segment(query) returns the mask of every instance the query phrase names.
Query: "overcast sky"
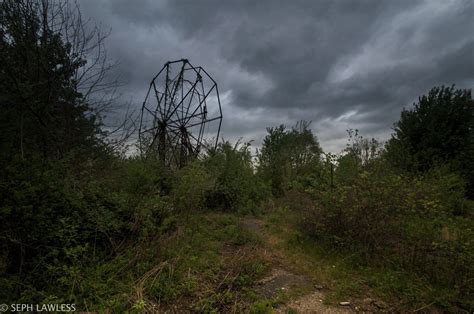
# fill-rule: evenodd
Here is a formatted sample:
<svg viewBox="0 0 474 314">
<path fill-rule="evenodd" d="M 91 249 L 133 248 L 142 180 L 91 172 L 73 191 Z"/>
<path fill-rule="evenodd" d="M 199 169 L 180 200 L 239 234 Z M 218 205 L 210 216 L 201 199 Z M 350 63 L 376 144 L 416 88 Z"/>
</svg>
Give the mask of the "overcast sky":
<svg viewBox="0 0 474 314">
<path fill-rule="evenodd" d="M 195 66 L 203 66 L 218 82 L 224 115 L 222 135 L 226 139 L 254 140 L 258 146 L 268 127 L 283 124 L 290 126 L 303 119 L 312 121 L 311 126 L 325 151 L 338 152 L 344 147 L 347 138 L 345 129 L 358 128 L 363 135 L 383 140 L 388 138 L 394 122 L 398 120 L 402 108 L 411 106 L 418 96 L 425 93 L 433 86 L 455 84 L 461 88 L 474 88 L 474 1 L 361 0 L 253 1 L 194 0 L 146 1 L 114 0 L 84 0 L 80 2 L 83 14 L 101 24 L 103 29 L 111 29 L 111 34 L 106 43 L 109 57 L 119 63 L 115 70 L 124 84 L 120 91 L 124 100 L 129 100 L 140 108 L 151 79 L 161 68 L 166 61 L 187 58 Z"/>
</svg>

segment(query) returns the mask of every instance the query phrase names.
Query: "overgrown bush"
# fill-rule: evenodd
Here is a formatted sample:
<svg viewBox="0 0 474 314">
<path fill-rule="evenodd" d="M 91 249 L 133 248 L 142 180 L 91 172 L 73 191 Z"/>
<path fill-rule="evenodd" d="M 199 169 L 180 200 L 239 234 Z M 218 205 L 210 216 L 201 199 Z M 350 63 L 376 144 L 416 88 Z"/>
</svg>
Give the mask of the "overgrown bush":
<svg viewBox="0 0 474 314">
<path fill-rule="evenodd" d="M 448 169 L 435 169 L 421 177 L 413 177 L 401 176 L 382 161 L 372 163 L 370 170 L 362 168 L 349 184 L 336 184 L 333 188 L 312 191 L 316 206 L 303 213 L 302 225 L 306 233 L 326 243 L 341 252 L 355 256 L 357 262 L 366 265 L 396 268 L 421 275 L 435 285 L 452 290 L 454 294 L 446 299 L 461 302 L 463 307 L 472 308 L 473 287 L 472 280 L 474 273 L 474 247 L 472 240 L 474 233 L 474 224 L 472 220 L 473 204 L 464 198 L 464 182 L 458 175 L 450 173 Z"/>
<path fill-rule="evenodd" d="M 454 86 L 448 87 L 442 86 L 433 88 L 425 95 L 420 96 L 417 103 L 413 104 L 412 108 L 403 110 L 399 121 L 394 124 L 394 133 L 387 146 L 387 158 L 395 165 L 401 169 L 413 172 L 423 172 L 441 165 L 449 165 L 453 171 L 458 171 L 468 185 L 467 194 L 470 198 L 474 198 L 474 138 L 474 101 L 470 90 L 458 89 Z"/>
<path fill-rule="evenodd" d="M 111 155 L 105 160 L 85 161 L 73 164 L 68 158 L 49 163 L 41 163 L 19 160 L 3 164 L 0 171 L 2 179 L 0 183 L 0 219 L 2 226 L 0 230 L 0 246 L 2 250 L 0 257 L 0 285 L 5 288 L 0 290 L 0 298 L 4 301 L 31 303 L 45 301 L 46 296 L 58 301 L 76 301 L 84 278 L 95 263 L 113 258 L 122 248 L 124 241 L 147 238 L 159 235 L 173 227 L 173 209 L 166 195 L 160 195 L 164 173 L 155 165 L 139 160 L 121 160 Z"/>
<path fill-rule="evenodd" d="M 147 159 L 139 157 L 132 157 L 122 161 L 121 162 L 120 167 L 114 170 L 118 172 L 113 179 L 117 181 L 112 183 L 116 185 L 118 189 L 126 193 L 132 202 L 138 201 L 143 198 L 143 196 L 152 193 L 162 195 L 167 195 L 171 189 L 171 174 L 169 170 L 162 166 L 162 163 L 152 158 Z"/>
<path fill-rule="evenodd" d="M 273 128 L 267 128 L 267 134 L 263 140 L 262 148 L 258 154 L 258 175 L 270 188 L 274 196 L 282 196 L 291 185 L 297 184 L 300 179 L 311 175 L 320 165 L 320 156 L 322 152 L 318 140 L 309 127 L 310 123 L 302 120 L 289 130 L 283 125 Z"/>
<path fill-rule="evenodd" d="M 60 291 L 69 267 L 77 267 L 85 255 L 90 257 L 96 252 L 105 252 L 115 245 L 126 228 L 126 220 L 127 214 L 122 206 L 122 200 L 93 182 L 88 181 L 84 186 L 62 163 L 44 169 L 38 165 L 20 161 L 6 166 L 2 172 L 3 180 L 0 185 L 0 197 L 2 201 L 0 208 L 1 227 L 0 236 L 5 258 L 5 272 L 10 275 L 2 275 L 3 286 L 15 286 L 11 289 L 2 289 L 2 293 L 11 293 L 11 296 L 21 295 L 27 291 L 31 294 L 29 301 L 37 300 L 42 294 L 34 292 L 37 288 L 52 285 Z M 15 284 L 17 280 L 30 288 Z"/>
<path fill-rule="evenodd" d="M 199 210 L 204 208 L 206 195 L 212 188 L 214 184 L 214 180 L 204 167 L 200 161 L 197 160 L 178 170 L 174 176 L 172 195 L 173 202 L 176 209 L 183 212 L 188 212 L 192 210 Z"/>
<path fill-rule="evenodd" d="M 250 143 L 242 144 L 238 142 L 233 146 L 228 142 L 224 142 L 219 144 L 216 150 L 209 152 L 208 156 L 204 159 L 204 164 L 215 181 L 214 188 L 207 193 L 206 204 L 209 207 L 224 210 L 240 210 L 246 212 L 254 212 L 262 199 L 269 195 L 268 189 L 259 178 L 255 175 L 250 148 Z"/>
</svg>

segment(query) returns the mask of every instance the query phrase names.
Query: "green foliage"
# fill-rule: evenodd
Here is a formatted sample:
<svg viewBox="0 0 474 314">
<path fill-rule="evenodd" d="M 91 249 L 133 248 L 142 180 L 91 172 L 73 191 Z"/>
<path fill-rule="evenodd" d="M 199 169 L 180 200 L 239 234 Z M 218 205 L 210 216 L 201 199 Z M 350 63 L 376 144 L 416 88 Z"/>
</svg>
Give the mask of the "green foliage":
<svg viewBox="0 0 474 314">
<path fill-rule="evenodd" d="M 223 210 L 236 210 L 244 212 L 255 212 L 260 201 L 269 194 L 263 182 L 255 175 L 250 150 L 250 142 L 242 145 L 238 142 L 233 146 L 228 142 L 224 142 L 219 144 L 216 150 L 210 151 L 204 160 L 204 165 L 211 175 L 215 180 L 215 184 L 212 190 L 208 193 L 206 205 L 211 208 L 215 208 Z"/>
<path fill-rule="evenodd" d="M 378 275 L 373 278 L 373 285 L 403 296 L 403 301 L 412 304 L 429 301 L 448 308 L 472 309 L 473 286 L 471 282 L 474 271 L 474 246 L 472 242 L 474 204 L 464 196 L 466 185 L 462 177 L 452 171 L 450 165 L 434 167 L 422 174 L 416 173 L 408 174 L 386 161 L 381 145 L 375 140 L 367 141 L 356 132 L 349 130 L 349 143 L 341 156 L 326 154 L 326 161 L 320 164 L 307 185 L 294 186 L 295 190 L 280 201 L 297 212 L 302 234 L 287 235 L 290 245 L 300 245 L 302 237 L 307 236 L 323 245 L 328 250 L 343 253 L 347 262 L 370 269 L 377 268 L 394 275 L 392 287 Z M 433 293 L 420 293 L 428 285 Z M 418 280 L 405 281 L 416 273 Z M 312 197 L 309 201 L 304 193 Z M 365 278 L 371 277 L 365 273 Z"/>
<path fill-rule="evenodd" d="M 261 301 L 255 302 L 250 310 L 250 313 L 255 314 L 264 314 L 273 313 L 273 302 L 270 300 L 263 300 Z"/>
<path fill-rule="evenodd" d="M 86 63 L 81 54 L 74 53 L 74 47 L 59 30 L 63 26 L 56 23 L 60 15 L 55 4 L 44 1 L 3 1 L 0 6 L 0 56 L 2 63 L 0 74 L 0 197 L 0 218 L 2 225 L 0 232 L 0 246 L 4 252 L 1 256 L 1 285 L 11 288 L 0 291 L 1 300 L 28 303 L 50 300 L 64 301 L 74 299 L 74 285 L 80 280 L 81 272 L 85 265 L 109 254 L 130 230 L 128 223 L 132 214 L 125 206 L 124 198 L 98 180 L 104 173 L 105 165 L 116 160 L 115 156 L 101 141 L 102 136 L 97 117 L 78 89 L 78 75 Z"/>
<path fill-rule="evenodd" d="M 196 161 L 187 165 L 178 171 L 175 176 L 174 181 L 172 195 L 174 205 L 177 210 L 185 212 L 188 212 L 192 210 L 200 210 L 204 208 L 206 195 L 212 188 L 214 184 L 213 179 L 206 170 L 200 161 Z"/>
<path fill-rule="evenodd" d="M 347 132 L 349 136 L 348 142 L 342 154 L 338 156 L 329 156 L 328 160 L 329 164 L 324 165 L 327 167 L 332 165 L 333 171 L 332 185 L 334 186 L 337 182 L 338 185 L 349 185 L 354 182 L 361 171 L 371 169 L 379 164 L 379 158 L 383 149 L 382 144 L 373 138 L 369 140 L 360 135 L 358 130 L 349 129 Z"/>
<path fill-rule="evenodd" d="M 167 306 L 178 307 L 179 312 L 195 311 L 200 312 L 228 312 L 232 309 L 240 311 L 244 307 L 248 292 L 256 280 L 265 272 L 266 266 L 254 247 L 259 243 L 256 235 L 245 229 L 237 228 L 239 224 L 237 217 L 233 214 L 227 214 L 211 212 L 205 213 L 199 212 L 180 220 L 181 232 L 164 239 L 160 242 L 160 260 L 148 257 L 149 264 L 143 270 L 143 275 L 135 287 L 137 297 L 133 296 L 133 304 L 144 303 L 147 310 L 151 310 L 151 305 L 159 303 L 165 310 Z M 156 248 L 149 247 L 148 251 L 156 251 Z"/>
<path fill-rule="evenodd" d="M 261 177 L 271 185 L 273 195 L 277 196 L 282 195 L 287 188 L 290 182 L 310 173 L 319 165 L 320 161 L 319 159 L 322 152 L 317 139 L 309 128 L 309 123 L 302 121 L 290 130 L 286 130 L 284 125 L 274 128 L 267 128 L 268 135 L 264 138 L 261 150 L 258 155 L 258 172 Z"/>
<path fill-rule="evenodd" d="M 402 111 L 400 120 L 395 125 L 395 132 L 387 146 L 387 157 L 396 165 L 402 169 L 409 171 L 425 171 L 439 164 L 449 164 L 453 170 L 461 173 L 468 183 L 470 192 L 474 191 L 474 142 L 474 102 L 471 95 L 471 91 L 442 86 L 431 89 L 428 94 L 420 97 L 413 109 Z"/>
<path fill-rule="evenodd" d="M 51 15 L 44 3 L 39 1 L 3 1 L 0 5 L 0 58 L 2 62 L 0 73 L 0 124 L 2 128 L 0 140 L 0 158 L 8 158 L 20 154 L 24 159 L 39 156 L 44 159 L 64 156 L 73 149 L 91 153 L 100 142 L 97 117 L 77 89 L 77 75 L 86 62 L 80 55 L 73 53 L 71 43 L 64 40 L 62 34 L 52 29 L 52 20 L 48 20 Z"/>
<path fill-rule="evenodd" d="M 332 189 L 312 190 L 316 208 L 303 212 L 302 226 L 305 233 L 346 254 L 352 254 L 353 261 L 361 265 L 384 266 L 396 270 L 400 269 L 420 275 L 440 289 L 452 289 L 443 301 L 452 304 L 460 301 L 463 307 L 471 308 L 470 300 L 473 292 L 470 281 L 474 272 L 474 247 L 471 241 L 473 230 L 472 213 L 474 209 L 471 202 L 464 198 L 464 183 L 461 178 L 447 169 L 434 169 L 422 177 L 408 177 L 399 175 L 384 162 L 372 163 L 371 168 L 355 170 L 356 175 L 349 181 L 337 181 Z"/>
<path fill-rule="evenodd" d="M 3 247 L 7 253 L 7 273 L 32 288 L 55 283 L 56 289 L 61 289 L 66 283 L 65 279 L 74 275 L 76 267 L 80 266 L 83 257 L 90 257 L 112 245 L 109 239 L 122 233 L 126 226 L 121 216 L 124 212 L 121 198 L 108 192 L 92 182 L 85 185 L 71 174 L 63 165 L 55 165 L 44 172 L 25 162 L 19 162 L 5 167 L 1 174 L 4 179 L 0 185 L 0 193 L 2 200 L 0 211 L 2 226 L 0 237 Z M 21 285 L 10 291 L 13 295 L 22 293 Z M 33 294 L 32 298 L 39 297 Z"/>
</svg>

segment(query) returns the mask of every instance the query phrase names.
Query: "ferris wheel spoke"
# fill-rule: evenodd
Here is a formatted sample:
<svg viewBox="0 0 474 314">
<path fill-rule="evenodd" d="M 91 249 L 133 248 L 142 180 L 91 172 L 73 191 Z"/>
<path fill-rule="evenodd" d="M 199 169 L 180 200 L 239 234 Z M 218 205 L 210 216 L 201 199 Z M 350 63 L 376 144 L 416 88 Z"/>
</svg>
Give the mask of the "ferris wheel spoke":
<svg viewBox="0 0 474 314">
<path fill-rule="evenodd" d="M 216 85 L 212 86 L 212 88 L 208 91 L 203 99 L 204 100 L 201 100 L 199 104 L 196 108 L 191 115 L 192 117 L 195 113 L 196 115 L 197 110 L 200 109 L 202 110 L 201 105 L 202 107 L 202 104 L 207 97 L 215 87 L 215 86 Z"/>
<path fill-rule="evenodd" d="M 165 102 L 163 110 L 163 113 L 164 119 L 167 119 L 168 114 L 172 109 L 174 102 L 173 90 L 174 90 L 179 81 L 180 80 L 177 80 L 180 75 L 180 73 L 179 73 L 172 79 L 169 78 L 170 70 L 170 65 L 173 63 L 177 63 L 175 62 L 168 62 L 166 65 L 167 69 L 167 73 L 165 85 Z"/>
<path fill-rule="evenodd" d="M 201 109 L 202 112 L 202 109 L 204 109 L 204 113 L 206 116 L 207 112 L 207 105 L 206 101 L 207 95 L 206 98 L 205 96 L 203 100 L 204 106 L 204 108 L 202 108 Z M 205 92 L 204 89 L 204 85 L 202 79 L 201 82 L 201 86 L 203 93 Z"/>
<path fill-rule="evenodd" d="M 181 136 L 187 135 L 185 136 L 190 136 L 194 139 L 197 139 L 191 134 L 193 133 L 188 131 L 190 130 L 185 129 L 187 130 L 183 132 L 183 129 L 181 128 L 177 128 L 169 127 L 168 125 L 168 128 L 171 133 L 175 134 L 175 137 L 172 139 L 175 140 L 177 134 Z M 199 136 L 198 138 L 200 138 Z"/>
<path fill-rule="evenodd" d="M 168 117 L 174 114 L 178 107 L 183 103 L 185 98 L 188 96 L 191 91 L 192 90 L 189 90 L 181 101 L 178 103 L 173 111 L 169 116 L 168 114 Z M 194 83 L 197 84 L 197 81 Z"/>
<path fill-rule="evenodd" d="M 184 75 L 183 73 L 181 88 L 181 99 L 184 99 Z M 183 110 L 184 110 L 183 106 L 181 106 L 181 118 L 183 115 Z M 179 116 L 179 111 L 178 114 Z M 183 67 L 184 69 L 184 66 Z"/>
<path fill-rule="evenodd" d="M 199 72 L 198 74 L 195 81 L 190 88 L 189 91 L 191 91 L 191 96 L 186 110 L 186 114 L 184 114 L 182 115 L 182 119 L 186 119 L 184 118 L 187 117 L 190 108 L 195 94 L 196 94 L 195 87 L 200 79 L 201 78 Z M 183 99 L 184 101 L 184 98 Z"/>
<path fill-rule="evenodd" d="M 148 129 L 142 131 L 142 133 L 147 133 L 155 130 L 159 127 L 155 126 L 157 127 L 152 127 Z"/>
<path fill-rule="evenodd" d="M 188 125 L 185 126 L 188 128 L 190 128 L 198 125 L 202 123 L 206 124 L 207 123 L 220 119 L 221 119 L 220 115 L 219 117 L 217 117 L 210 119 L 203 120 L 202 122 L 192 124 Z"/>
<path fill-rule="evenodd" d="M 171 120 L 167 120 L 166 123 L 168 125 L 174 125 L 178 127 L 183 126 L 185 126 L 183 119 L 182 119 L 178 116 L 177 115 L 177 119 Z"/>
<path fill-rule="evenodd" d="M 171 96 L 171 100 L 173 104 L 176 96 L 177 91 L 180 85 L 183 75 L 184 69 L 186 62 L 183 62 L 183 64 L 180 71 L 177 76 L 172 80 L 174 81 L 173 88 L 173 92 Z M 170 108 L 171 110 L 171 107 Z"/>
<path fill-rule="evenodd" d="M 171 144 L 172 142 L 174 146 L 175 144 L 176 146 L 176 142 L 175 142 L 177 138 L 180 134 L 180 132 L 175 132 L 177 131 L 170 130 L 171 133 L 175 135 L 172 137 L 174 138 L 170 139 Z"/>
<path fill-rule="evenodd" d="M 206 124 L 205 123 L 201 123 L 199 129 L 199 131 L 198 138 L 202 139 L 204 134 Z"/>
<path fill-rule="evenodd" d="M 148 107 L 144 106 L 143 108 L 148 111 L 152 116 L 153 114 L 153 116 L 156 120 L 157 117 L 154 112 L 149 109 Z"/>
<path fill-rule="evenodd" d="M 198 139 L 195 137 L 190 133 L 187 134 L 192 137 L 192 138 L 196 140 L 196 141 L 199 146 L 203 146 L 207 148 L 205 149 L 209 149 L 209 146 L 203 142 L 204 141 Z"/>
<path fill-rule="evenodd" d="M 193 99 L 191 98 L 187 108 L 186 111 L 186 116 L 188 116 L 189 110 L 191 106 L 192 100 Z M 198 95 L 198 96 L 200 100 L 200 96 L 199 93 L 194 89 L 196 88 L 192 87 L 193 91 L 192 92 L 192 97 L 193 97 L 195 93 Z M 196 78 L 196 82 L 197 82 L 198 78 L 201 78 L 200 71 L 200 70 L 196 72 L 197 74 Z M 197 84 L 192 85 L 194 86 Z M 184 120 L 184 117 L 183 118 Z"/>
<path fill-rule="evenodd" d="M 163 118 L 163 116 L 161 108 L 161 102 L 163 98 L 164 94 L 163 93 L 160 99 L 159 93 L 156 87 L 155 82 L 152 82 L 152 83 L 154 90 L 157 101 L 157 106 L 155 112 L 159 111 L 162 118 Z"/>
<path fill-rule="evenodd" d="M 167 130 L 168 128 L 171 132 L 175 133 L 178 132 L 178 133 L 180 132 L 180 128 L 179 126 L 167 125 Z"/>
</svg>

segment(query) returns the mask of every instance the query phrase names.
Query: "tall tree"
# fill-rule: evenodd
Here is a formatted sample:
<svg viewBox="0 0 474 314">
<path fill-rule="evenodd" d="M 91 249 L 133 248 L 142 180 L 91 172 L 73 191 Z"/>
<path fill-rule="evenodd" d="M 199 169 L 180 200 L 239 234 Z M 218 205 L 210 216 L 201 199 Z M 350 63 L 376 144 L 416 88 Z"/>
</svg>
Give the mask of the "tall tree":
<svg viewBox="0 0 474 314">
<path fill-rule="evenodd" d="M 309 127 L 309 123 L 305 121 L 300 121 L 296 126 L 289 130 L 283 125 L 273 128 L 268 128 L 266 137 L 264 138 L 262 148 L 258 155 L 259 166 L 258 169 L 263 178 L 271 182 L 272 188 L 272 192 L 276 195 L 283 194 L 286 183 L 298 176 L 306 174 L 320 161 L 320 156 L 322 152 L 318 140 Z"/>
<path fill-rule="evenodd" d="M 24 158 L 40 153 L 44 159 L 62 155 L 77 147 L 92 147 L 96 141 L 99 132 L 97 114 L 106 104 L 93 102 L 93 93 L 113 86 L 113 82 L 108 82 L 105 78 L 105 73 L 109 68 L 103 51 L 102 42 L 105 37 L 97 28 L 87 29 L 76 6 L 71 6 L 70 2 L 62 2 L 42 0 L 23 0 L 19 1 L 7 0 L 0 3 L 0 59 L 2 60 L 0 70 L 0 150 L 3 158 L 19 155 Z"/>
<path fill-rule="evenodd" d="M 402 111 L 400 120 L 395 124 L 394 133 L 387 146 L 387 156 L 398 166 L 409 171 L 425 171 L 440 163 L 447 163 L 462 174 L 467 181 L 471 191 L 474 191 L 474 103 L 470 90 L 455 89 L 454 85 L 450 87 L 441 86 L 431 89 L 428 94 L 421 96 L 412 109 Z"/>
</svg>

